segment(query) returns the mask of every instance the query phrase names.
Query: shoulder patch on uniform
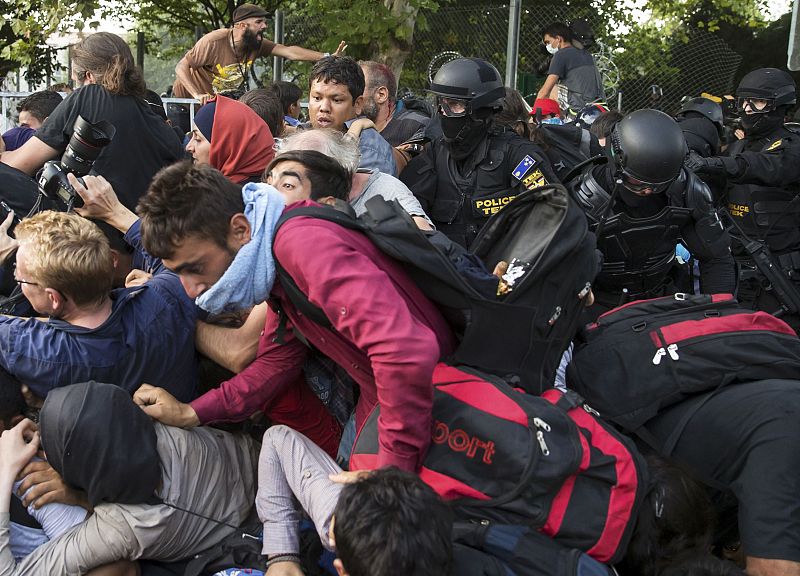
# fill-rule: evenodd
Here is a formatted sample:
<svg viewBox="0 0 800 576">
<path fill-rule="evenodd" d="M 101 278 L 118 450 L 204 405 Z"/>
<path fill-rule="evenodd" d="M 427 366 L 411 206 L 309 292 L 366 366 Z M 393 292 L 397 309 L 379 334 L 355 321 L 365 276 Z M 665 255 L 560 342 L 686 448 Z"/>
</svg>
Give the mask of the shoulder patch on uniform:
<svg viewBox="0 0 800 576">
<path fill-rule="evenodd" d="M 522 160 L 516 167 L 512 172 L 512 176 L 519 181 L 522 181 L 531 169 L 536 165 L 537 161 L 529 155 L 526 155 Z"/>
<path fill-rule="evenodd" d="M 548 183 L 541 170 L 537 169 L 535 170 L 522 181 L 524 187 L 529 190 L 536 188 L 544 186 Z"/>
<path fill-rule="evenodd" d="M 777 148 L 783 143 L 783 139 L 778 139 L 778 140 L 772 143 L 766 150 L 767 151 L 771 151 Z"/>
</svg>

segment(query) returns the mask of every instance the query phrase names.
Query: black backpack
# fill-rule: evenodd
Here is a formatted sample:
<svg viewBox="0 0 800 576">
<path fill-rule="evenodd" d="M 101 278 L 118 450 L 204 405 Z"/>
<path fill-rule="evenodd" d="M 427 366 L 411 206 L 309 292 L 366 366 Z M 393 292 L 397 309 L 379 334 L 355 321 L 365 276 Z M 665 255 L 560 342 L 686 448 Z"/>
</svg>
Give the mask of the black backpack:
<svg viewBox="0 0 800 576">
<path fill-rule="evenodd" d="M 565 183 L 568 179 L 567 175 L 577 166 L 583 163 L 592 157 L 592 137 L 589 131 L 571 123 L 562 125 L 548 124 L 541 124 L 538 129 L 543 131 L 547 145 L 544 151 L 560 180 Z"/>
<path fill-rule="evenodd" d="M 605 313 L 576 336 L 572 361 L 567 370 L 567 385 L 580 394 L 607 419 L 649 441 L 642 426 L 661 410 L 696 394 L 715 391 L 728 384 L 773 378 L 795 379 L 800 373 L 800 340 L 785 322 L 767 313 L 744 308 L 729 294 L 701 295 L 677 294 L 665 297 L 632 302 Z M 681 431 L 677 429 L 666 445 L 657 448 L 670 452 Z"/>
<path fill-rule="evenodd" d="M 595 45 L 595 35 L 589 23 L 585 19 L 579 18 L 569 23 L 569 28 L 573 35 L 574 40 L 578 41 L 585 50 Z"/>
<path fill-rule="evenodd" d="M 455 522 L 453 530 L 453 574 L 459 576 L 615 576 L 615 571 L 578 549 L 564 546 L 547 536 L 526 526 L 494 524 L 485 525 L 461 522 Z"/>
<path fill-rule="evenodd" d="M 440 233 L 427 234 L 420 230 L 399 204 L 376 197 L 366 201 L 367 212 L 359 217 L 328 207 L 305 207 L 289 210 L 279 219 L 275 234 L 287 220 L 300 216 L 320 218 L 365 233 L 378 248 L 401 263 L 426 296 L 439 306 L 459 337 L 460 345 L 448 360 L 452 363 L 474 367 L 510 380 L 530 393 L 538 394 L 552 386 L 562 354 L 572 340 L 584 304 L 579 295 L 587 292 L 597 272 L 599 260 L 593 235 L 589 233 L 584 214 L 561 185 L 551 185 L 524 192 L 489 219 L 474 241 L 469 253 Z M 513 281 L 511 291 L 500 297 L 485 290 L 486 278 L 473 281 L 463 265 L 478 257 L 489 271 L 501 260 L 511 264 L 505 276 Z M 289 298 L 299 311 L 320 325 L 332 326 L 324 313 L 310 302 L 275 258 L 278 277 Z"/>
</svg>

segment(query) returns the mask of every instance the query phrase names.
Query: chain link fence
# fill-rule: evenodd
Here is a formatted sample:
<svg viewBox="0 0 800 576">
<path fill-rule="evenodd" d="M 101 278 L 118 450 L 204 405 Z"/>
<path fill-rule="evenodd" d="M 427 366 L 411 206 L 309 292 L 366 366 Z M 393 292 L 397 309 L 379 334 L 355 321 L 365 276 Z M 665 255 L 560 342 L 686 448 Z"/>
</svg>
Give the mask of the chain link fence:
<svg viewBox="0 0 800 576">
<path fill-rule="evenodd" d="M 399 83 L 400 87 L 419 94 L 428 87 L 429 78 L 442 64 L 459 55 L 479 57 L 491 62 L 503 73 L 505 73 L 509 10 L 508 6 L 493 6 L 483 7 L 443 7 L 435 12 L 422 12 L 428 28 L 415 30 L 413 50 L 406 61 Z M 567 20 L 586 15 L 571 13 L 558 6 L 538 6 L 534 9 L 527 9 L 523 6 L 521 17 L 518 68 L 518 86 L 523 95 L 533 97 L 546 76 L 548 56 L 541 42 L 540 30 L 551 22 Z M 318 19 L 287 14 L 284 23 L 286 45 L 320 46 L 327 37 Z M 307 86 L 308 63 L 286 61 L 284 65 L 284 79 L 297 82 L 302 87 Z"/>
<path fill-rule="evenodd" d="M 657 108 L 674 115 L 680 107 L 682 96 L 696 96 L 703 92 L 719 96 L 733 93 L 735 89 L 734 78 L 742 59 L 725 41 L 709 33 L 697 31 L 685 39 L 672 39 L 663 46 L 657 62 L 644 66 L 625 65 L 621 70 L 619 87 L 623 94 L 624 109 L 631 110 L 648 107 Z"/>
<path fill-rule="evenodd" d="M 621 93 L 622 108 L 627 111 L 648 107 L 657 107 L 671 114 L 677 111 L 682 97 L 707 92 L 718 95 L 732 93 L 733 79 L 742 57 L 722 40 L 710 33 L 698 32 L 686 38 L 663 39 L 661 44 L 650 46 L 650 58 L 641 58 L 635 53 L 626 53 L 625 42 L 606 35 L 605 24 L 596 14 L 571 10 L 568 4 L 540 4 L 529 0 L 523 3 L 521 16 L 517 87 L 531 104 L 546 76 L 549 57 L 541 42 L 541 30 L 551 22 L 584 18 L 595 31 L 598 44 L 591 49 L 603 78 L 606 100 L 611 107 L 616 107 Z M 406 61 L 399 83 L 401 88 L 420 95 L 427 88 L 430 75 L 446 62 L 459 55 L 480 57 L 491 62 L 504 74 L 505 69 L 509 11 L 508 6 L 494 6 L 480 7 L 445 6 L 434 12 L 422 12 L 428 27 L 415 32 L 413 50 Z M 326 33 L 318 19 L 287 14 L 285 18 L 285 43 L 306 46 L 320 46 L 326 38 Z M 286 61 L 284 65 L 284 79 L 295 81 L 304 89 L 308 86 L 309 63 Z M 264 76 L 271 78 L 271 65 L 262 71 Z"/>
<path fill-rule="evenodd" d="M 635 47 L 605 33 L 603 21 L 595 14 L 571 10 L 568 4 L 542 4 L 528 0 L 523 3 L 521 16 L 517 87 L 530 104 L 546 78 L 549 56 L 541 43 L 541 31 L 548 23 L 583 18 L 593 27 L 598 43 L 592 50 L 604 81 L 606 100 L 610 107 L 616 107 L 620 93 L 622 109 L 628 111 L 646 107 L 655 107 L 673 115 L 679 107 L 681 98 L 707 92 L 717 95 L 730 94 L 735 88 L 732 81 L 743 58 L 720 38 L 707 32 L 696 32 L 685 38 L 654 38 L 652 42 L 638 42 Z M 413 50 L 406 61 L 400 80 L 400 88 L 421 95 L 428 86 L 429 78 L 442 64 L 459 55 L 480 57 L 492 62 L 501 73 L 505 73 L 509 7 L 493 5 L 482 7 L 445 6 L 434 12 L 422 12 L 427 26 L 415 32 Z M 284 44 L 312 47 L 322 46 L 328 38 L 320 18 L 286 14 Z M 284 61 L 283 77 L 307 89 L 311 63 Z M 273 77 L 271 58 L 257 63 L 257 72 L 266 82 Z M 7 94 L 3 99 L 6 104 L 0 124 L 12 123 L 14 98 Z"/>
</svg>

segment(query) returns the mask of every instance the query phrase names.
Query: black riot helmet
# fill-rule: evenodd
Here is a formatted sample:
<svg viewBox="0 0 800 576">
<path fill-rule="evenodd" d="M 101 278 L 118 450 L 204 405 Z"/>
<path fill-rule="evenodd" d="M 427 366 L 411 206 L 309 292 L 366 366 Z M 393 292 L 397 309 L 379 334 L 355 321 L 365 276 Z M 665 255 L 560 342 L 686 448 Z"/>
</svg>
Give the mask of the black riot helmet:
<svg viewBox="0 0 800 576">
<path fill-rule="evenodd" d="M 464 103 L 464 113 L 468 114 L 481 109 L 502 109 L 505 92 L 504 84 L 499 72 L 493 65 L 481 59 L 475 58 L 459 58 L 446 63 L 438 70 L 434 77 L 429 91 L 437 96 L 437 104 L 442 105 L 442 99 L 459 101 Z M 458 110 L 447 115 L 459 115 Z"/>
<path fill-rule="evenodd" d="M 663 192 L 675 179 L 680 173 L 687 150 L 682 130 L 672 118 L 663 112 L 652 109 L 642 109 L 629 114 L 617 124 L 609 138 L 615 166 L 622 174 L 623 184 L 629 191 L 638 192 L 649 189 L 653 192 Z"/>
<path fill-rule="evenodd" d="M 736 92 L 738 109 L 742 111 L 747 100 L 765 100 L 768 104 L 763 108 L 759 108 L 755 111 L 761 113 L 768 113 L 783 107 L 787 107 L 796 104 L 796 86 L 792 77 L 785 71 L 774 68 L 762 68 L 750 72 L 742 78 Z"/>
<path fill-rule="evenodd" d="M 684 102 L 675 118 L 681 118 L 686 117 L 692 113 L 696 113 L 703 116 L 712 122 L 715 126 L 719 135 L 723 133 L 724 126 L 723 115 L 723 111 L 721 105 L 705 97 L 695 97 Z"/>
</svg>

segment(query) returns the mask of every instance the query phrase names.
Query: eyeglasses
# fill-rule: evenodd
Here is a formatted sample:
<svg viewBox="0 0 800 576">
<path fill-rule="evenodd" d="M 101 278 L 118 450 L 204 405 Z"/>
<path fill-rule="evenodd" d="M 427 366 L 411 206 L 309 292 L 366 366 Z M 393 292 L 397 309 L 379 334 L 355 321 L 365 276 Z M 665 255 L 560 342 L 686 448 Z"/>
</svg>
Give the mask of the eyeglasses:
<svg viewBox="0 0 800 576">
<path fill-rule="evenodd" d="M 622 181 L 623 179 L 623 185 L 629 190 L 636 193 L 640 193 L 649 190 L 653 193 L 660 193 L 667 189 L 672 182 L 672 179 L 664 182 L 656 183 L 646 182 L 635 178 L 627 174 L 623 174 Z"/>
<path fill-rule="evenodd" d="M 24 281 L 26 280 L 15 279 L 15 281 L 20 287 L 24 284 L 35 286 L 39 286 L 39 284 L 34 282 Z"/>
<path fill-rule="evenodd" d="M 737 100 L 737 107 L 740 112 L 745 112 L 745 104 L 749 107 L 751 113 L 767 113 L 775 109 L 775 102 L 773 98 L 738 97 Z"/>
<path fill-rule="evenodd" d="M 468 101 L 458 99 L 439 97 L 437 101 L 439 112 L 446 117 L 463 117 L 468 113 L 469 105 Z"/>
</svg>

